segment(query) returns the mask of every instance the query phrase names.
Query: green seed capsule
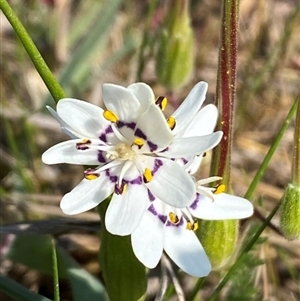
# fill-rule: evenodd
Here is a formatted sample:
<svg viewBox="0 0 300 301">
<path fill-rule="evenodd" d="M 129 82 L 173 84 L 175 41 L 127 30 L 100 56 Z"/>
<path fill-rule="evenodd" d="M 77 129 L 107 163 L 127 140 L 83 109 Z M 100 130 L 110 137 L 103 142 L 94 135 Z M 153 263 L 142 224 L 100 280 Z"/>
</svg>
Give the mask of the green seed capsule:
<svg viewBox="0 0 300 301">
<path fill-rule="evenodd" d="M 299 238 L 300 234 L 300 188 L 292 184 L 288 184 L 288 185 L 283 196 L 281 208 L 280 223 L 281 229 L 283 233 L 287 239 L 291 240 Z"/>
<path fill-rule="evenodd" d="M 213 269 L 219 269 L 225 266 L 228 262 L 235 249 L 237 241 L 238 233 L 238 220 L 212 221 L 201 220 L 199 223 L 199 227 L 197 231 L 197 235 L 203 246 L 209 258 L 212 265 Z"/>
</svg>

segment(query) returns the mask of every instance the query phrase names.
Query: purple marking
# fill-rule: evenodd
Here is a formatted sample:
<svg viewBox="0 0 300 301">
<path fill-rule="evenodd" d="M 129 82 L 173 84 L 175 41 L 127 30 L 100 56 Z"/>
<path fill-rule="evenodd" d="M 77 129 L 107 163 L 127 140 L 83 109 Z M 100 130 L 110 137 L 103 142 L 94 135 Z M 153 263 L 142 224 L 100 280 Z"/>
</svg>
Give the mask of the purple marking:
<svg viewBox="0 0 300 301">
<path fill-rule="evenodd" d="M 153 202 L 155 199 L 155 197 L 149 189 L 147 190 L 148 194 L 148 197 L 151 202 Z"/>
<path fill-rule="evenodd" d="M 183 225 L 184 224 L 184 220 L 182 216 L 181 216 L 180 220 L 177 224 L 173 224 L 172 222 L 168 220 L 166 224 L 166 226 L 173 226 L 178 227 Z"/>
<path fill-rule="evenodd" d="M 196 193 L 196 197 L 194 201 L 193 202 L 189 207 L 195 210 L 198 206 L 198 204 L 200 200 L 200 194 L 198 193 Z"/>
<path fill-rule="evenodd" d="M 150 141 L 147 141 L 148 144 L 151 152 L 155 152 L 153 151 L 157 150 L 158 146 Z"/>
<path fill-rule="evenodd" d="M 136 136 L 141 138 L 145 140 L 147 140 L 147 136 L 138 128 L 137 128 L 134 134 Z"/>
<path fill-rule="evenodd" d="M 97 157 L 99 162 L 102 163 L 106 163 L 106 160 L 104 156 L 103 155 L 103 151 L 98 151 L 98 153 Z"/>
<path fill-rule="evenodd" d="M 111 176 L 108 168 L 105 172 L 106 176 L 108 176 L 110 181 L 113 183 L 116 183 L 118 181 L 118 177 L 116 176 Z"/>
<path fill-rule="evenodd" d="M 166 215 L 158 214 L 158 218 L 165 224 L 167 220 L 167 216 Z"/>
<path fill-rule="evenodd" d="M 152 203 L 148 209 L 148 211 L 152 213 L 155 217 L 156 215 L 162 223 L 163 223 L 164 225 L 167 220 L 167 216 L 162 214 L 158 214 L 158 213 L 155 208 L 153 204 Z"/>
<path fill-rule="evenodd" d="M 165 152 L 169 150 L 169 147 L 166 147 L 165 149 L 160 152 Z"/>
<path fill-rule="evenodd" d="M 157 216 L 155 215 L 159 215 L 158 214 L 154 206 L 153 205 L 152 203 L 148 209 L 148 211 L 150 211 L 153 215 Z"/>
<path fill-rule="evenodd" d="M 158 171 L 161 166 L 163 166 L 163 162 L 161 160 L 157 159 L 155 159 L 154 163 L 154 167 L 152 172 L 152 176 L 153 175 Z"/>
<path fill-rule="evenodd" d="M 100 140 L 106 143 L 107 142 L 107 138 L 105 133 L 102 133 L 99 137 Z"/>
<path fill-rule="evenodd" d="M 92 143 L 91 142 L 90 140 L 86 140 L 85 142 L 80 142 L 76 143 L 76 148 L 77 150 L 81 150 L 83 151 L 89 149 L 88 145 Z"/>
<path fill-rule="evenodd" d="M 110 125 L 100 134 L 99 138 L 100 140 L 106 143 L 107 141 L 107 135 L 111 133 L 113 133 L 113 131 L 111 125 Z"/>
<path fill-rule="evenodd" d="M 181 158 L 181 160 L 182 160 L 184 165 L 188 163 L 188 160 L 185 158 Z"/>
<path fill-rule="evenodd" d="M 139 175 L 138 177 L 134 179 L 129 181 L 130 184 L 140 185 L 144 182 L 142 182 L 142 177 Z"/>
<path fill-rule="evenodd" d="M 134 130 L 136 126 L 136 123 L 134 122 L 124 122 L 119 120 L 116 124 L 118 128 L 122 128 L 122 127 L 126 126 L 126 127 L 131 129 Z"/>
</svg>

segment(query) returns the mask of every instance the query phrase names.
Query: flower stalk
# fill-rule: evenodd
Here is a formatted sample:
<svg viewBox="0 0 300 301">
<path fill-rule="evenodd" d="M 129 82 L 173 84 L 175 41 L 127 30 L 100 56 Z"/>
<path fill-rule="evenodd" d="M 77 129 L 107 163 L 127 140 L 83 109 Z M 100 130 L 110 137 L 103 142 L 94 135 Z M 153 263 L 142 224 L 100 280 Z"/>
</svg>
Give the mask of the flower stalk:
<svg viewBox="0 0 300 301">
<path fill-rule="evenodd" d="M 239 0 L 223 0 L 222 5 L 221 28 L 221 42 L 219 48 L 219 58 L 217 79 L 216 100 L 220 118 L 217 125 L 217 129 L 223 131 L 223 138 L 218 146 L 213 150 L 211 171 L 211 175 L 216 176 L 220 176 L 223 178 L 222 182 L 225 186 L 227 193 L 230 188 L 230 173 L 231 153 L 233 130 L 234 107 L 236 90 L 236 81 L 237 41 L 238 22 L 239 10 Z M 235 248 L 238 234 L 238 220 L 212 221 L 206 221 L 202 220 L 199 225 L 198 236 L 202 243 L 211 261 L 213 268 L 217 269 L 223 267 L 228 261 Z M 218 241 L 220 246 L 226 246 L 226 248 L 218 248 L 215 241 Z"/>
<path fill-rule="evenodd" d="M 0 0 L 0 7 L 6 17 L 14 29 L 34 65 L 55 101 L 57 102 L 64 97 L 64 92 L 62 88 L 59 84 L 51 71 L 41 55 L 35 44 L 32 40 L 30 36 L 25 28 L 15 13 L 6 0 Z"/>
</svg>

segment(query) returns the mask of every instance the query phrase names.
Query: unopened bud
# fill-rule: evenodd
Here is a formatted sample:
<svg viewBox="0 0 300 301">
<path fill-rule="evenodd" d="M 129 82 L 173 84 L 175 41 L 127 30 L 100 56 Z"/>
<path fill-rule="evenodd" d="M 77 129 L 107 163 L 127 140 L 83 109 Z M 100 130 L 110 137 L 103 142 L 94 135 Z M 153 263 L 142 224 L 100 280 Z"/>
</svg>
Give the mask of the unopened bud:
<svg viewBox="0 0 300 301">
<path fill-rule="evenodd" d="M 212 265 L 213 269 L 219 269 L 225 266 L 229 261 L 235 249 L 238 235 L 238 220 L 233 220 L 215 221 L 199 220 L 199 228 L 197 232 L 197 235 L 205 250 L 209 258 Z"/>
<path fill-rule="evenodd" d="M 157 77 L 161 84 L 168 88 L 177 88 L 186 83 L 186 82 L 192 74 L 194 61 L 194 42 L 193 33 L 190 22 L 190 18 L 188 10 L 188 0 L 174 0 L 170 2 L 170 8 L 164 23 L 162 33 L 158 42 L 159 46 L 156 61 L 156 71 Z"/>
<path fill-rule="evenodd" d="M 283 233 L 286 238 L 291 240 L 296 239 L 300 237 L 300 187 L 294 185 L 290 183 L 285 190 L 282 201 L 280 221 L 281 229 Z"/>
</svg>

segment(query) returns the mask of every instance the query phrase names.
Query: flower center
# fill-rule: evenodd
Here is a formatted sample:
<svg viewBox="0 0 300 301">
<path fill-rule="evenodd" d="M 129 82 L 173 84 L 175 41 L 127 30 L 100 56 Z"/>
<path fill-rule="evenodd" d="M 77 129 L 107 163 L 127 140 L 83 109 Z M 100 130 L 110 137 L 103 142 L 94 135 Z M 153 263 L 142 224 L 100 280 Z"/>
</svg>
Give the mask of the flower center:
<svg viewBox="0 0 300 301">
<path fill-rule="evenodd" d="M 127 160 L 133 160 L 136 154 L 136 153 L 132 148 L 132 147 L 127 144 L 123 142 L 122 142 L 116 145 L 116 147 L 112 150 L 107 152 L 107 157 L 114 160 L 114 159 Z"/>
</svg>

